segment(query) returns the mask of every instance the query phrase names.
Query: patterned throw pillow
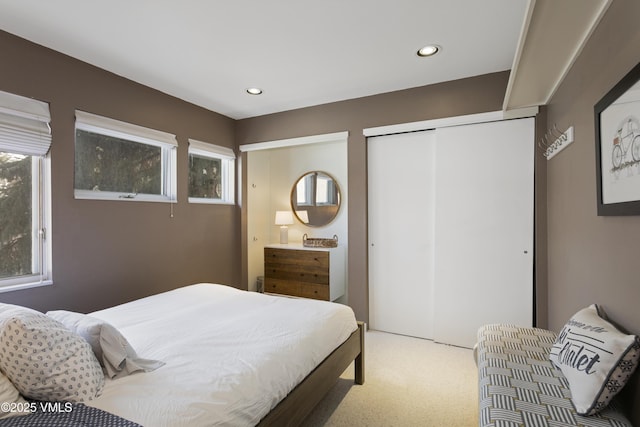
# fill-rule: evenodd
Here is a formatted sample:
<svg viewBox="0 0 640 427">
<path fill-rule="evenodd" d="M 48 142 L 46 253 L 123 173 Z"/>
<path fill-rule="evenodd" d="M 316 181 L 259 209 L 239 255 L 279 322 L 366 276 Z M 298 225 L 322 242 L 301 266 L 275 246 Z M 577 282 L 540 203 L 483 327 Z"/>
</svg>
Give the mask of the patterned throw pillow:
<svg viewBox="0 0 640 427">
<path fill-rule="evenodd" d="M 562 372 L 568 381 L 572 396 L 572 401 L 579 415 L 592 415 L 607 407 L 611 400 L 625 385 L 636 368 L 640 355 L 640 340 L 635 336 L 622 333 L 600 315 L 597 305 L 593 304 L 575 314 L 563 328 L 551 350 L 550 359 Z"/>
<path fill-rule="evenodd" d="M 38 400 L 80 402 L 99 396 L 104 384 L 104 376 L 101 368 L 88 343 L 83 339 L 70 331 L 60 323 L 37 311 L 7 304 L 0 304 L 0 368 L 23 396 Z"/>
</svg>

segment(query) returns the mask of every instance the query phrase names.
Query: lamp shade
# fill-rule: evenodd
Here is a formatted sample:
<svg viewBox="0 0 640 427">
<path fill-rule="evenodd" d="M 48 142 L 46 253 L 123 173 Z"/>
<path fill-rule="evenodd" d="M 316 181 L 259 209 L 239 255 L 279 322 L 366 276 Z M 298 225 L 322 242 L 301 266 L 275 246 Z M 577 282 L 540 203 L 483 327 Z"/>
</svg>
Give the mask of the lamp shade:
<svg viewBox="0 0 640 427">
<path fill-rule="evenodd" d="M 291 211 L 276 211 L 275 222 L 276 225 L 290 225 L 294 223 L 293 220 L 293 216 Z"/>
</svg>

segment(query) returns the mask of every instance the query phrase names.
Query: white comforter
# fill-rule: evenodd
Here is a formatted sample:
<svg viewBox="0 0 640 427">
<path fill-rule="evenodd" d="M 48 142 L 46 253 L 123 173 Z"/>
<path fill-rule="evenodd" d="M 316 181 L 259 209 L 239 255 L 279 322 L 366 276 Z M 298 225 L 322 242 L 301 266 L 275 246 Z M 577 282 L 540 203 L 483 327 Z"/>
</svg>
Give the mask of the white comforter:
<svg viewBox="0 0 640 427">
<path fill-rule="evenodd" d="M 135 374 L 115 380 L 107 380 L 102 395 L 86 404 L 118 415 L 147 427 L 166 426 L 254 426 L 307 375 L 357 328 L 353 311 L 347 306 L 327 302 L 263 295 L 216 284 L 196 284 L 89 314 L 113 324 L 129 341 L 140 357 L 164 361 L 166 365 L 152 372 Z"/>
</svg>

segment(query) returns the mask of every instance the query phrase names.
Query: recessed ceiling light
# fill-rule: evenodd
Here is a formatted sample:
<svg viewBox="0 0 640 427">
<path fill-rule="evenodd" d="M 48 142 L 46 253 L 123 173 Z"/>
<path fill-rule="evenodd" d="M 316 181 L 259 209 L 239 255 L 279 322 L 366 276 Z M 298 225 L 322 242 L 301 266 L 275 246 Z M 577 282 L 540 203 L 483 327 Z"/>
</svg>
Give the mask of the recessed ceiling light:
<svg viewBox="0 0 640 427">
<path fill-rule="evenodd" d="M 246 89 L 246 92 L 252 95 L 259 95 L 263 93 L 262 89 L 254 87 Z"/>
<path fill-rule="evenodd" d="M 427 57 L 432 56 L 439 52 L 441 49 L 439 46 L 435 45 L 427 45 L 417 51 L 417 55 L 421 57 Z"/>
</svg>

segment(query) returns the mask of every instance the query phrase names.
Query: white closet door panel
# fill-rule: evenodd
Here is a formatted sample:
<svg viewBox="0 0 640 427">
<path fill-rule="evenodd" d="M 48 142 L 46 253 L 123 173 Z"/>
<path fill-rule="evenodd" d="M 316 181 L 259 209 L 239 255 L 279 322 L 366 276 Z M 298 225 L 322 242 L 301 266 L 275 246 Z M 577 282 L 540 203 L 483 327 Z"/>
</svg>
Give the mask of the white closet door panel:
<svg viewBox="0 0 640 427">
<path fill-rule="evenodd" d="M 534 118 L 530 118 L 438 129 L 436 133 L 437 142 L 436 191 L 436 219 L 434 340 L 469 348 L 475 344 L 477 328 L 486 323 L 508 322 L 526 326 L 532 326 L 533 308 L 533 196 Z"/>
<path fill-rule="evenodd" d="M 406 134 L 368 138 L 368 179 L 369 269 L 370 325 L 372 329 L 425 338 L 432 338 L 433 276 L 434 157 L 434 131 L 426 131 Z"/>
</svg>

